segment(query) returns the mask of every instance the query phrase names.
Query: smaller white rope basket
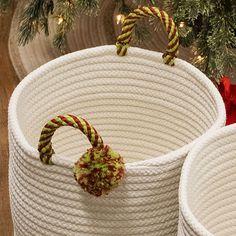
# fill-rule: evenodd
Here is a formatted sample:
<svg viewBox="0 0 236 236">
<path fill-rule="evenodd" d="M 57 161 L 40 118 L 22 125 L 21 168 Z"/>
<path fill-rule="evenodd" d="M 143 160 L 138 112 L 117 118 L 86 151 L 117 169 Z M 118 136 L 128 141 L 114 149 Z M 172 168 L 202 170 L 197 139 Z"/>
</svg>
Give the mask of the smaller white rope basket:
<svg viewBox="0 0 236 236">
<path fill-rule="evenodd" d="M 180 184 L 180 214 L 178 236 L 225 236 L 236 235 L 236 149 L 236 125 L 230 125 L 214 132 L 203 139 L 201 141 L 190 153 L 187 157 L 183 167 Z"/>
<path fill-rule="evenodd" d="M 197 69 L 188 63 L 177 59 L 175 67 L 173 66 L 178 47 L 177 29 L 166 13 L 156 8 L 142 7 L 127 17 L 123 27 L 123 33 L 118 39 L 117 49 L 119 55 L 125 54 L 130 37 L 129 32 L 132 28 L 136 19 L 142 16 L 154 15 L 159 17 L 165 25 L 169 36 L 169 43 L 164 58 L 165 66 L 161 53 L 135 48 L 130 48 L 126 57 L 116 55 L 115 46 L 105 46 L 84 50 L 66 55 L 44 65 L 27 76 L 18 86 L 12 96 L 9 107 L 9 140 L 10 150 L 9 179 L 11 206 L 15 235 L 19 236 L 46 235 L 50 236 L 67 235 L 85 235 L 116 236 L 124 235 L 175 236 L 177 232 L 178 212 L 178 192 L 180 172 L 187 153 L 202 136 L 223 126 L 225 122 L 225 114 L 224 105 L 220 95 L 210 80 Z M 125 175 L 120 185 L 107 195 L 96 197 L 89 194 L 77 185 L 73 178 L 72 166 L 90 145 L 87 139 L 80 135 L 77 130 L 66 127 L 60 128 L 53 137 L 53 144 L 56 154 L 52 150 L 50 141 L 49 146 L 51 159 L 42 157 L 36 149 L 41 131 L 46 122 L 61 114 L 74 114 L 84 117 L 96 127 L 104 142 L 120 153 L 125 162 Z M 89 136 L 88 127 L 79 129 Z M 40 162 L 40 157 L 46 164 L 53 161 L 54 165 L 45 165 Z M 44 129 L 41 134 L 53 136 L 54 130 L 50 135 Z M 48 153 L 39 144 L 40 151 Z M 91 141 L 95 136 L 90 135 Z"/>
</svg>

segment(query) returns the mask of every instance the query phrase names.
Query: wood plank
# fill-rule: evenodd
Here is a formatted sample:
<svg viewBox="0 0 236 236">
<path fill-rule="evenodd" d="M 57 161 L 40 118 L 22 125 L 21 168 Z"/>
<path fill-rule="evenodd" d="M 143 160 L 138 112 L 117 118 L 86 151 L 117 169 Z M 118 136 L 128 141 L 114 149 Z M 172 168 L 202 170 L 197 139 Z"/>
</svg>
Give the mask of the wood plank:
<svg viewBox="0 0 236 236">
<path fill-rule="evenodd" d="M 11 20 L 13 14 L 11 9 L 11 11 L 4 15 L 0 16 L 0 32 L 1 30 L 0 39 L 0 236 L 9 236 L 13 235 L 12 224 L 9 201 L 8 184 L 8 151 L 7 128 L 7 111 L 8 103 L 11 93 L 18 83 L 18 79 L 15 73 L 10 60 L 8 50 L 8 38 Z"/>
</svg>

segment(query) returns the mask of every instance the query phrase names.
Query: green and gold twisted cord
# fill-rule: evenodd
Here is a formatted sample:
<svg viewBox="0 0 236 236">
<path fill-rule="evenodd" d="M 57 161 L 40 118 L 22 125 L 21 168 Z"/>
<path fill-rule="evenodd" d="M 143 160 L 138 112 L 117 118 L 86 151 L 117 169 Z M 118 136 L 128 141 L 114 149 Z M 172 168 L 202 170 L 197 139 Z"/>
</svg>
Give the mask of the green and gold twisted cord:
<svg viewBox="0 0 236 236">
<path fill-rule="evenodd" d="M 119 185 L 124 176 L 124 171 L 125 167 L 123 159 L 117 152 L 111 149 L 108 145 L 104 145 L 101 136 L 97 132 L 95 128 L 91 125 L 83 118 L 72 115 L 60 115 L 50 120 L 44 127 L 41 133 L 38 146 L 38 150 L 40 154 L 40 160 L 45 164 L 53 164 L 52 160 L 52 156 L 54 153 L 52 146 L 52 137 L 57 129 L 62 126 L 70 126 L 76 128 L 80 130 L 86 135 L 92 146 L 92 148 L 88 149 L 80 158 L 75 164 L 73 170 L 75 179 L 84 190 L 96 196 L 100 196 L 103 194 L 107 194 L 111 190 Z"/>
<path fill-rule="evenodd" d="M 78 129 L 82 131 L 87 137 L 91 144 L 94 148 L 101 147 L 103 147 L 103 140 L 98 134 L 95 128 L 91 125 L 84 119 L 80 117 L 77 117 L 73 115 L 59 115 L 53 119 L 48 122 L 44 127 L 41 133 L 38 148 L 39 153 L 40 151 L 40 158 L 43 163 L 48 164 L 52 164 L 52 162 L 51 158 L 54 151 L 52 147 L 52 143 L 51 140 L 53 135 L 58 128 L 62 126 L 70 126 Z"/>
<path fill-rule="evenodd" d="M 169 39 L 168 45 L 166 51 L 163 55 L 163 59 L 164 63 L 173 66 L 174 64 L 174 58 L 177 57 L 179 44 L 179 39 L 177 27 L 172 19 L 165 11 L 161 10 L 157 7 L 152 7 L 148 6 L 148 7 L 143 6 L 135 10 L 126 17 L 123 23 L 122 27 L 122 31 L 120 35 L 118 36 L 116 45 L 117 47 L 117 54 L 120 56 L 124 56 L 127 54 L 127 50 L 132 36 L 132 31 L 135 25 L 137 20 L 143 17 L 153 16 L 159 18 L 164 26 L 168 34 L 168 41 Z"/>
</svg>

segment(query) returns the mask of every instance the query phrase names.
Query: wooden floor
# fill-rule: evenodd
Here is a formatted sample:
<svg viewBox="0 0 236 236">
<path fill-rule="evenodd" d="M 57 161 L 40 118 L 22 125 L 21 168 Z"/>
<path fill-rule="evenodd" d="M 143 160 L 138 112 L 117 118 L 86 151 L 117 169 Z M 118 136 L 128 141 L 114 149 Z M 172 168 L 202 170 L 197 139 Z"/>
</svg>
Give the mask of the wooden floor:
<svg viewBox="0 0 236 236">
<path fill-rule="evenodd" d="M 9 203 L 8 184 L 8 152 L 7 129 L 7 112 L 8 102 L 12 92 L 18 83 L 18 79 L 15 73 L 10 60 L 8 50 L 8 37 L 10 28 L 10 24 L 12 16 L 12 10 L 6 14 L 1 16 L 0 17 L 0 236 L 9 236 L 13 235 L 12 224 L 11 220 Z"/>
</svg>

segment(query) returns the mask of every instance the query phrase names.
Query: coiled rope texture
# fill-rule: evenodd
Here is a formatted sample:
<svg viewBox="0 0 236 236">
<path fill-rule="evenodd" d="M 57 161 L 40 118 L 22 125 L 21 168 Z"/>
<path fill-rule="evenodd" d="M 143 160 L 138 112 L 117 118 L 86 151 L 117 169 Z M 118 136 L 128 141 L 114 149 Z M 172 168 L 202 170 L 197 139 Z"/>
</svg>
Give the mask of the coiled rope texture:
<svg viewBox="0 0 236 236">
<path fill-rule="evenodd" d="M 180 187 L 180 216 L 178 236 L 223 236 L 236 235 L 236 207 L 235 203 L 236 199 L 236 140 L 236 124 L 222 128 L 202 140 L 188 156 L 183 168 Z"/>
<path fill-rule="evenodd" d="M 205 75 L 188 63 L 177 59 L 174 67 L 163 64 L 161 53 L 135 48 L 129 48 L 129 54 L 125 57 L 116 56 L 116 46 L 105 46 L 84 50 L 66 55 L 48 63 L 30 74 L 19 84 L 12 96 L 9 107 L 9 143 L 10 147 L 9 180 L 12 214 L 16 236 L 96 235 L 101 236 L 120 235 L 175 236 L 177 232 L 178 210 L 178 192 L 180 171 L 186 155 L 201 136 L 224 125 L 225 119 L 224 105 L 218 91 Z M 56 154 L 52 156 L 53 165 L 45 165 L 40 162 L 37 147 L 41 130 L 45 123 L 59 114 L 74 114 L 83 117 L 96 127 L 105 142 L 121 154 L 125 161 L 126 174 L 123 183 L 106 196 L 96 197 L 84 192 L 73 179 L 72 166 L 90 145 L 86 137 L 75 129 L 61 126 L 52 140 Z"/>
</svg>

